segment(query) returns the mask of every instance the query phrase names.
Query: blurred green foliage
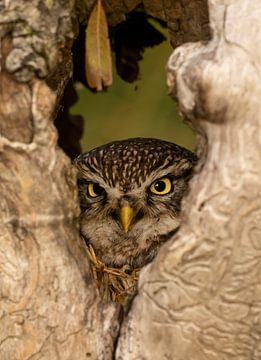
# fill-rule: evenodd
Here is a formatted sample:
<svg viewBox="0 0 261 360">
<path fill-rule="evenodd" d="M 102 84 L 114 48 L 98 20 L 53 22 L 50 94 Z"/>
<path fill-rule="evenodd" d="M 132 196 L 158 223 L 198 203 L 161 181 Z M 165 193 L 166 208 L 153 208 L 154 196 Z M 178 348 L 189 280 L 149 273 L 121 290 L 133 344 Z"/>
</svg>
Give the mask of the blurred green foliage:
<svg viewBox="0 0 261 360">
<path fill-rule="evenodd" d="M 132 84 L 127 83 L 120 79 L 114 68 L 114 78 L 113 85 L 106 92 L 100 93 L 93 93 L 89 90 L 82 87 L 77 89 L 79 100 L 71 109 L 71 114 L 81 114 L 85 120 L 85 124 L 84 135 L 82 139 L 82 146 L 84 151 L 114 140 L 135 137 L 155 137 L 171 141 L 193 150 L 195 142 L 195 137 L 192 131 L 183 122 L 178 113 L 175 102 L 167 95 L 165 66 L 171 52 L 171 48 L 167 40 L 161 44 L 152 48 L 146 49 L 144 53 L 144 58 L 140 63 L 140 79 Z"/>
</svg>

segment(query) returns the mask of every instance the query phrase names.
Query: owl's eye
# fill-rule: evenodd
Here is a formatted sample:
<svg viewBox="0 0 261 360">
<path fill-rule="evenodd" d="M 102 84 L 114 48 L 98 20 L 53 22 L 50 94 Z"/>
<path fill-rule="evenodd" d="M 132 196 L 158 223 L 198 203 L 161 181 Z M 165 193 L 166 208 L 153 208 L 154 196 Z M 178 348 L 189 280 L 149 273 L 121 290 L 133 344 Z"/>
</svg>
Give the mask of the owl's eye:
<svg viewBox="0 0 261 360">
<path fill-rule="evenodd" d="M 159 180 L 154 181 L 150 187 L 150 191 L 155 194 L 158 195 L 165 195 L 169 193 L 172 189 L 172 184 L 170 179 L 168 178 L 163 178 Z"/>
<path fill-rule="evenodd" d="M 89 184 L 88 182 L 88 188 L 87 186 L 88 194 L 89 196 L 93 198 L 97 197 L 103 194 L 104 190 L 99 184 L 90 182 Z"/>
</svg>

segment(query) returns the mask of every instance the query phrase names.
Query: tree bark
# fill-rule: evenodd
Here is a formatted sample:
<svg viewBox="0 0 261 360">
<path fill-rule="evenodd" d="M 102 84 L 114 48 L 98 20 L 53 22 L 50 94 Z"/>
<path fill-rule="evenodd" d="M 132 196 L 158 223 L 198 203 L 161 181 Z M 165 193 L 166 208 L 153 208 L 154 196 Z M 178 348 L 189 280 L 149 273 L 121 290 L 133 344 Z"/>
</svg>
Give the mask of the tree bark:
<svg viewBox="0 0 261 360">
<path fill-rule="evenodd" d="M 261 122 L 260 99 L 261 49 L 259 45 L 261 40 L 261 7 L 259 1 L 248 0 L 236 1 L 210 0 L 209 7 L 213 39 L 207 44 L 187 44 L 177 49 L 170 58 L 168 66 L 168 83 L 172 95 L 178 99 L 180 109 L 199 134 L 200 163 L 191 184 L 191 190 L 184 202 L 184 220 L 180 232 L 163 247 L 154 262 L 143 270 L 139 282 L 139 291 L 129 314 L 122 327 L 117 350 L 117 359 L 169 359 L 182 360 L 186 359 L 201 360 L 261 359 L 261 285 L 260 281 L 261 257 L 261 170 L 260 161 L 261 135 L 260 130 Z"/>
<path fill-rule="evenodd" d="M 188 44 L 176 50 L 169 61 L 168 82 L 173 96 L 178 99 L 181 111 L 198 133 L 200 161 L 196 174 L 191 183 L 191 190 L 184 202 L 184 221 L 178 235 L 165 245 L 154 262 L 142 271 L 139 286 L 139 293 L 123 323 L 117 344 L 119 325 L 119 308 L 114 304 L 102 304 L 91 277 L 82 242 L 78 234 L 77 224 L 78 206 L 75 175 L 69 160 L 57 146 L 57 134 L 52 122 L 56 114 L 59 101 L 71 72 L 71 45 L 77 32 L 78 20 L 86 18 L 94 1 L 78 2 L 58 0 L 54 2 L 37 0 L 2 3 L 0 0 L 1 73 L 0 78 L 0 115 L 1 119 L 0 156 L 1 215 L 0 222 L 0 360 L 112 359 L 116 350 L 116 359 L 209 359 L 243 359 L 259 360 L 261 356 L 261 327 L 260 240 L 261 236 L 260 161 L 260 72 L 261 8 L 257 0 L 208 0 L 213 38 L 209 43 Z M 187 12 L 180 23 L 186 24 L 190 14 L 195 13 L 200 30 L 203 18 L 196 11 L 203 11 L 206 1 L 198 2 L 200 8 L 194 9 L 185 0 L 173 2 L 175 10 L 179 3 Z M 154 2 L 143 1 L 145 9 L 150 14 Z M 178 41 L 184 41 L 184 34 L 177 29 Z M 132 10 L 131 0 L 123 1 L 130 6 L 122 14 Z M 188 25 L 187 39 L 194 39 Z M 204 36 L 200 31 L 196 32 L 197 39 Z"/>
<path fill-rule="evenodd" d="M 92 279 L 83 245 L 78 233 L 76 220 L 79 212 L 76 185 L 76 177 L 69 160 L 57 146 L 57 134 L 53 122 L 59 98 L 71 73 L 71 58 L 70 49 L 74 35 L 72 31 L 75 16 L 74 2 L 44 2 L 36 0 L 31 2 L 6 2 L 1 12 L 1 29 L 0 115 L 1 119 L 0 158 L 1 213 L 0 224 L 0 360 L 43 359 L 112 359 L 118 326 L 118 307 L 114 304 L 102 305 Z"/>
<path fill-rule="evenodd" d="M 115 26 L 126 19 L 126 14 L 136 9 L 143 10 L 149 15 L 155 18 L 166 22 L 169 31 L 170 39 L 172 46 L 176 47 L 184 42 L 191 41 L 205 40 L 210 38 L 208 10 L 207 0 L 195 0 L 191 1 L 183 0 L 116 0 L 103 0 L 109 22 L 109 24 Z"/>
</svg>

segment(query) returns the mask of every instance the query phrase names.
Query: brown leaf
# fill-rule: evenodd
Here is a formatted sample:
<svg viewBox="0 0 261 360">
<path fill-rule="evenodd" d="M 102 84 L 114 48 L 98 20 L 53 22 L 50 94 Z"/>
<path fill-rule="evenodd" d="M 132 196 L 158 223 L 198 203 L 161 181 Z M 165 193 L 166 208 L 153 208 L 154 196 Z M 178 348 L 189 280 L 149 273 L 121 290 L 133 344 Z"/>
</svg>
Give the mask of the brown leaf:
<svg viewBox="0 0 261 360">
<path fill-rule="evenodd" d="M 102 5 L 101 0 L 97 0 L 97 1 L 91 13 L 86 30 L 86 38 L 85 59 L 86 77 L 88 85 L 92 88 L 94 88 L 98 91 L 102 91 L 104 86 L 110 86 L 112 83 L 112 71 L 111 52 L 109 39 L 108 34 L 108 26 L 106 18 L 105 12 Z"/>
</svg>

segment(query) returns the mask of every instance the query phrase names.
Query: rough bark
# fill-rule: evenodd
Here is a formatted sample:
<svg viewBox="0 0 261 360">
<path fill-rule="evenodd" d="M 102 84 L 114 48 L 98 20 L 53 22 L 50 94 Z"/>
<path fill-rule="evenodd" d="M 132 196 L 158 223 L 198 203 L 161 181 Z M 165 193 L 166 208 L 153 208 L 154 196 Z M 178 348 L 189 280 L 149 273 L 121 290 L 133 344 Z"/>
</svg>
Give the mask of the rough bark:
<svg viewBox="0 0 261 360">
<path fill-rule="evenodd" d="M 70 49 L 73 39 L 74 2 L 44 2 L 36 0 L 29 2 L 25 1 L 1 3 L 0 29 L 1 43 L 0 104 L 1 129 L 0 144 L 0 187 L 1 191 L 0 244 L 0 360 L 43 359 L 111 359 L 118 325 L 118 309 L 114 304 L 102 306 L 91 277 L 82 242 L 79 237 L 76 221 L 78 213 L 78 199 L 76 189 L 76 179 L 69 160 L 57 146 L 57 136 L 53 121 L 59 99 L 71 72 L 71 58 Z"/>
<path fill-rule="evenodd" d="M 148 15 L 166 22 L 169 32 L 172 45 L 174 47 L 188 41 L 196 41 L 205 39 L 209 39 L 210 35 L 208 23 L 209 21 L 207 0 L 156 0 L 103 0 L 110 25 L 115 26 L 126 19 L 126 14 L 136 9 L 139 10 L 143 9 Z"/>
<path fill-rule="evenodd" d="M 33 359 L 112 359 L 114 351 L 114 342 L 118 334 L 119 320 L 119 308 L 114 304 L 101 304 L 97 291 L 93 284 L 81 239 L 79 237 L 76 222 L 78 211 L 75 175 L 71 167 L 69 159 L 57 147 L 57 134 L 53 124 L 65 86 L 72 72 L 71 47 L 78 30 L 79 22 L 85 23 L 94 1 L 44 1 L 40 0 L 4 2 L 0 0 L 0 29 L 1 51 L 0 96 L 1 133 L 0 142 L 0 180 L 1 194 L 0 245 L 0 360 Z"/>
<path fill-rule="evenodd" d="M 191 190 L 184 202 L 184 221 L 180 231 L 170 242 L 163 247 L 155 261 L 142 271 L 139 284 L 139 292 L 121 330 L 116 359 L 169 359 L 182 360 L 186 359 L 201 360 L 261 359 L 261 285 L 260 280 L 261 258 L 261 168 L 260 164 L 261 132 L 260 98 L 261 50 L 259 45 L 261 40 L 261 7 L 259 1 L 247 0 L 236 1 L 210 0 L 209 5 L 213 39 L 207 44 L 187 44 L 177 49 L 170 58 L 168 66 L 168 82 L 172 95 L 178 98 L 181 111 L 199 133 L 201 161 L 196 174 L 191 183 Z"/>
<path fill-rule="evenodd" d="M 260 6 L 257 0 L 209 0 L 213 39 L 207 44 L 190 44 L 176 50 L 169 62 L 169 83 L 173 95 L 178 98 L 181 110 L 199 134 L 199 148 L 202 161 L 191 184 L 191 191 L 184 203 L 184 223 L 178 235 L 164 247 L 155 261 L 142 272 L 139 292 L 122 327 L 116 354 L 117 359 L 211 359 L 243 359 L 259 360 L 261 356 L 261 330 L 260 240 L 261 236 L 260 163 L 260 94 L 261 50 L 257 45 L 261 41 Z M 77 230 L 76 219 L 78 212 L 75 175 L 68 159 L 56 146 L 57 134 L 52 122 L 57 111 L 57 105 L 71 72 L 71 45 L 80 21 L 87 17 L 93 2 L 51 1 L 32 0 L 0 3 L 1 72 L 0 77 L 0 114 L 1 118 L 0 161 L 1 216 L 0 221 L 0 360 L 37 359 L 113 359 L 119 324 L 119 309 L 113 304 L 102 305 L 91 278 L 82 243 Z M 206 15 L 206 2 L 200 1 L 197 9 L 190 7 L 191 1 L 173 1 L 173 10 L 181 4 L 187 16 L 180 15 L 175 23 L 184 24 L 184 34 L 177 26 L 177 42 L 202 38 L 202 16 L 196 12 Z M 142 2 L 148 13 L 160 15 L 161 7 L 151 10 L 156 1 Z M 187 20 L 193 13 L 197 19 L 195 26 L 185 28 Z M 125 0 L 126 8 L 122 15 L 134 8 L 131 0 Z"/>
</svg>

